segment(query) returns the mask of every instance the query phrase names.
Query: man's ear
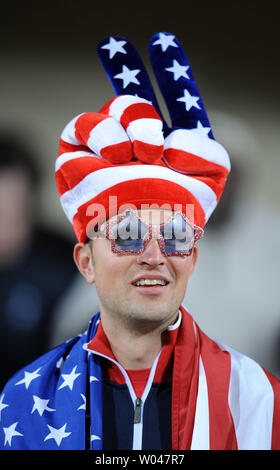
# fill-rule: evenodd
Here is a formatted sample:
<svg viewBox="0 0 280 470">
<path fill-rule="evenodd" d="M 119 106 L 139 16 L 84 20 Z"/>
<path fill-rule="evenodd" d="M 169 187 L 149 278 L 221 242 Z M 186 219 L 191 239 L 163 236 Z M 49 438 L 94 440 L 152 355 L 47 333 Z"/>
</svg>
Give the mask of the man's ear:
<svg viewBox="0 0 280 470">
<path fill-rule="evenodd" d="M 192 257 L 193 255 L 193 263 L 191 273 L 192 273 L 194 269 L 197 262 L 198 256 L 198 249 L 197 245 L 194 245 L 193 250 Z"/>
<path fill-rule="evenodd" d="M 77 267 L 82 275 L 86 280 L 89 284 L 93 284 L 95 281 L 95 273 L 93 256 L 91 248 L 90 243 L 77 243 L 74 247 L 73 255 L 75 263 L 76 263 Z"/>
</svg>

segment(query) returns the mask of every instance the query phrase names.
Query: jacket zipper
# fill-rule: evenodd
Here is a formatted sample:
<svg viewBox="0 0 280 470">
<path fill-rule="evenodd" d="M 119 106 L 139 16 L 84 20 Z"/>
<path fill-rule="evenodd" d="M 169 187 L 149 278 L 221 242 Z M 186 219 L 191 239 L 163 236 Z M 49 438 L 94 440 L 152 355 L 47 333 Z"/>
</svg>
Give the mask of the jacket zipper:
<svg viewBox="0 0 280 470">
<path fill-rule="evenodd" d="M 132 385 L 128 375 L 124 368 L 115 360 L 103 354 L 93 350 L 86 348 L 85 349 L 92 353 L 100 356 L 109 360 L 118 366 L 124 377 L 130 394 L 131 399 L 134 405 L 133 433 L 133 443 L 132 450 L 142 450 L 143 424 L 143 410 L 145 402 L 151 388 L 156 369 L 157 364 L 161 350 L 158 354 L 152 366 L 147 382 L 143 393 L 141 397 L 137 397 L 135 393 Z"/>
<path fill-rule="evenodd" d="M 140 397 L 137 397 L 135 401 L 134 419 L 134 424 L 141 422 L 141 413 L 142 401 Z"/>
</svg>

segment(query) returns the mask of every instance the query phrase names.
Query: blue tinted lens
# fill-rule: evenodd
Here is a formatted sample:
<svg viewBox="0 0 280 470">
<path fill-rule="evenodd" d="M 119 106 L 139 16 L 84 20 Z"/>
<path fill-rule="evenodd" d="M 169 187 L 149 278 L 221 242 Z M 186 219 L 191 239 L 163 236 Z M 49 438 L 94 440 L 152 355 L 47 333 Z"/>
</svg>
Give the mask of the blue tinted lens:
<svg viewBox="0 0 280 470">
<path fill-rule="evenodd" d="M 148 229 L 133 213 L 129 213 L 129 214 L 111 229 L 115 239 L 115 247 L 117 250 L 124 251 L 128 250 L 130 251 L 141 252 L 143 245 L 143 238 L 148 231 Z"/>
<path fill-rule="evenodd" d="M 167 254 L 179 252 L 189 252 L 191 248 L 194 236 L 194 229 L 180 214 L 176 214 L 176 215 L 169 223 L 162 227 L 161 234 L 164 239 L 165 249 L 165 253 Z"/>
<path fill-rule="evenodd" d="M 139 252 L 142 250 L 143 244 L 143 240 L 141 239 L 131 239 L 133 238 L 123 239 L 119 237 L 115 240 L 115 249 L 122 251 L 126 251 L 126 250 L 135 252 Z"/>
</svg>

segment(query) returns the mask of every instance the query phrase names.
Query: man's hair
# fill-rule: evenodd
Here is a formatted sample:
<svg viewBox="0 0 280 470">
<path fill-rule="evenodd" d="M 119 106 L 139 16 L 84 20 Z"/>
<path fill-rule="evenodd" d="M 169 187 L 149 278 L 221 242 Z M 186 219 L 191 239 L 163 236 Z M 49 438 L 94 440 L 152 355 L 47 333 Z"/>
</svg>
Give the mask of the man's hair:
<svg viewBox="0 0 280 470">
<path fill-rule="evenodd" d="M 35 162 L 35 156 L 33 156 L 33 152 L 22 142 L 17 138 L 8 134 L 0 135 L 0 172 L 4 170 L 20 171 L 26 174 L 30 180 L 33 188 L 37 188 L 40 178 L 39 170 Z"/>
</svg>

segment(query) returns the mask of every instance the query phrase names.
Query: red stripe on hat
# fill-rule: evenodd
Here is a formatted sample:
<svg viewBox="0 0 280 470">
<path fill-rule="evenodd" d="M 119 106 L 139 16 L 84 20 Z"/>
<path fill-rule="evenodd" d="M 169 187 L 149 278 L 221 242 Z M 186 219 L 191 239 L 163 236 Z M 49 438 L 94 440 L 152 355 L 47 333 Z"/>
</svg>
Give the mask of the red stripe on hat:
<svg viewBox="0 0 280 470">
<path fill-rule="evenodd" d="M 100 155 L 104 158 L 115 164 L 121 163 L 125 163 L 130 161 L 132 156 L 132 146 L 131 141 L 125 141 L 123 142 L 106 146 L 100 150 Z"/>
<path fill-rule="evenodd" d="M 131 122 L 138 119 L 145 118 L 149 118 L 161 120 L 161 119 L 155 109 L 151 104 L 147 103 L 136 103 L 127 107 L 123 113 L 120 119 L 120 122 L 124 128 L 125 129 L 127 128 L 130 123 Z"/>
<path fill-rule="evenodd" d="M 67 161 L 57 170 L 56 175 L 56 180 L 60 196 L 65 192 L 73 188 L 84 178 L 89 174 L 95 171 L 108 167 L 114 166 L 113 163 L 109 163 L 109 162 L 97 157 L 93 157 L 85 156 Z M 66 186 L 65 180 L 68 182 Z"/>
<path fill-rule="evenodd" d="M 143 178 L 141 179 L 128 181 L 117 184 L 102 192 L 78 208 L 78 212 L 73 216 L 73 228 L 77 237 L 80 242 L 85 242 L 87 238 L 87 229 L 92 228 L 93 223 L 98 224 L 104 221 L 102 211 L 98 217 L 90 213 L 92 215 L 86 215 L 88 208 L 93 204 L 100 204 L 100 207 L 104 207 L 106 215 L 106 219 L 117 213 L 120 207 L 125 211 L 125 205 L 135 207 L 140 209 L 143 203 L 149 205 L 154 204 L 159 208 L 165 204 L 172 210 L 176 210 L 179 203 L 182 205 L 182 210 L 185 212 L 187 204 L 194 204 L 194 223 L 202 228 L 205 224 L 205 215 L 203 210 L 199 203 L 190 192 L 175 183 L 164 180 L 151 178 Z M 109 214 L 109 197 L 117 196 L 117 204 L 114 213 Z"/>
<path fill-rule="evenodd" d="M 58 156 L 62 155 L 60 154 L 71 152 L 75 152 L 80 150 L 85 151 L 89 151 L 88 147 L 84 145 L 79 145 L 77 146 L 66 142 L 61 139 L 60 140 Z"/>
<path fill-rule="evenodd" d="M 228 174 L 228 170 L 224 167 L 195 155 L 184 151 L 173 149 L 166 149 L 164 152 L 164 156 L 171 169 L 181 172 L 205 183 L 214 191 L 217 197 L 218 201 L 224 188 Z"/>
<path fill-rule="evenodd" d="M 220 198 L 224 188 L 226 178 L 217 178 L 205 176 L 194 176 L 193 178 L 200 181 L 204 183 L 213 190 L 216 195 L 217 201 L 218 202 Z"/>
<path fill-rule="evenodd" d="M 138 140 L 134 140 L 133 143 L 133 151 L 135 156 L 142 162 L 152 164 L 160 161 L 162 157 L 163 153 L 163 145 L 158 146 L 158 145 L 149 144 Z"/>
<path fill-rule="evenodd" d="M 61 170 L 58 170 L 55 175 L 56 183 L 58 191 L 59 197 L 61 197 L 64 193 L 68 191 L 69 189 L 68 183 L 66 181 Z"/>
<path fill-rule="evenodd" d="M 274 395 L 274 405 L 273 414 L 272 433 L 271 446 L 271 450 L 280 450 L 280 382 L 278 378 L 270 373 L 263 369 L 272 387 Z"/>
<path fill-rule="evenodd" d="M 95 171 L 106 168 L 111 167 L 117 166 L 112 162 L 104 158 L 100 158 L 93 155 L 92 157 L 88 156 L 80 157 L 75 158 L 75 154 L 73 152 L 73 158 L 64 162 L 61 166 L 56 172 L 56 179 L 60 189 L 60 196 L 66 191 L 73 188 L 84 178 L 89 174 Z M 142 165 L 141 161 L 130 161 L 124 164 L 125 166 L 136 165 Z M 161 160 L 157 165 L 165 167 L 164 163 Z M 67 186 L 65 183 L 65 178 L 67 181 Z"/>
<path fill-rule="evenodd" d="M 86 145 L 90 135 L 90 133 L 97 124 L 102 121 L 109 118 L 109 116 L 105 114 L 98 113 L 92 112 L 87 112 L 82 115 L 77 119 L 75 127 L 75 136 L 78 141 L 82 144 Z"/>
<path fill-rule="evenodd" d="M 210 161 L 206 159 L 193 154 L 186 151 L 169 148 L 164 151 L 164 156 L 167 161 L 173 168 L 183 172 L 189 175 L 195 174 L 196 175 L 204 175 L 206 174 L 212 177 L 217 175 L 218 176 L 226 177 L 228 174 L 228 170 L 223 166 Z"/>
<path fill-rule="evenodd" d="M 231 361 L 230 354 L 226 351 L 222 351 L 216 343 L 209 338 L 198 328 L 201 345 L 201 356 L 204 366 L 208 390 L 209 418 L 210 450 L 237 450 L 237 442 L 233 420 L 228 401 L 228 397 L 231 369 Z"/>
</svg>

